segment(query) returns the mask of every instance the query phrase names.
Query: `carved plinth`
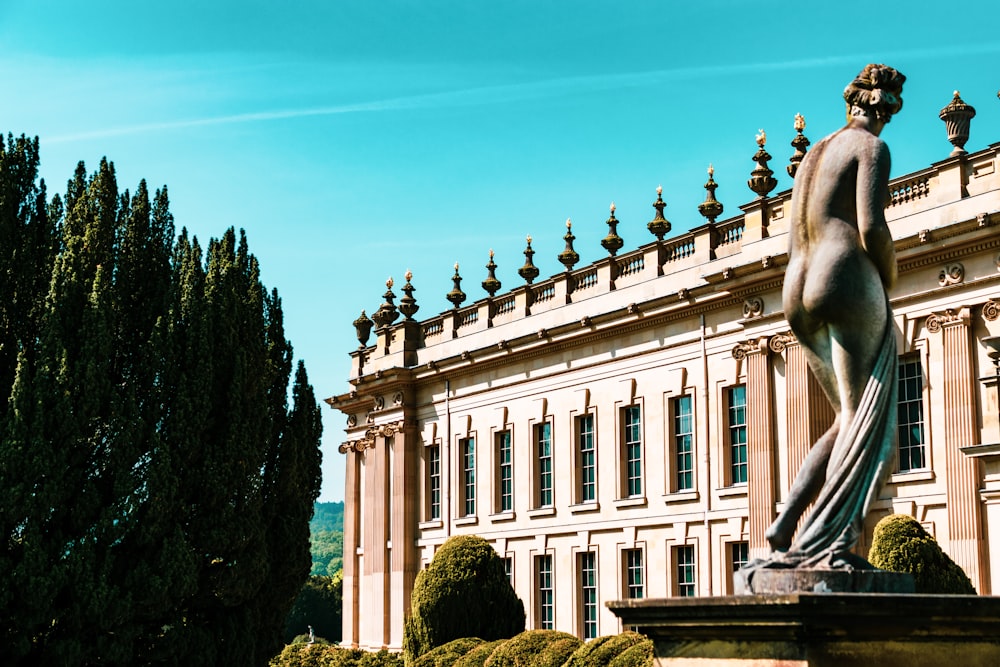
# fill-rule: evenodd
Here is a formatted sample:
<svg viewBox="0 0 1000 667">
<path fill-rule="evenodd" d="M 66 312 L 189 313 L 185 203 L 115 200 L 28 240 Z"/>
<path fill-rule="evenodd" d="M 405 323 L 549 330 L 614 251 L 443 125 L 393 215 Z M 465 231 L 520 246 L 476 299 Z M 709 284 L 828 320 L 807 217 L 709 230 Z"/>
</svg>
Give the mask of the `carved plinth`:
<svg viewBox="0 0 1000 667">
<path fill-rule="evenodd" d="M 734 586 L 736 594 L 783 595 L 801 592 L 886 593 L 907 594 L 915 591 L 913 575 L 879 570 L 843 570 L 794 568 L 792 569 L 760 569 L 755 572 L 749 585 L 738 573 L 734 573 Z"/>
<path fill-rule="evenodd" d="M 967 667 L 991 667 L 1000 664 L 1000 598 L 980 596 L 804 593 L 792 595 L 623 600 L 607 604 L 626 626 L 635 626 L 654 641 L 657 667 L 752 666 L 756 667 L 927 667 L 952 664 Z"/>
</svg>

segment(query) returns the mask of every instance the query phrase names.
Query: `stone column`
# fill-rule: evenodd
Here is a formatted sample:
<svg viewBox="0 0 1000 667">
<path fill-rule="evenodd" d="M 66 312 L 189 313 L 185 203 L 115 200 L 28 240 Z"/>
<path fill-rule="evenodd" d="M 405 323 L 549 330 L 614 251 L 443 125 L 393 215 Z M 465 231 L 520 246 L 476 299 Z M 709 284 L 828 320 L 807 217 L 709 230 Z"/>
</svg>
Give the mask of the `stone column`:
<svg viewBox="0 0 1000 667">
<path fill-rule="evenodd" d="M 392 467 L 392 499 L 390 565 L 390 588 L 393 598 L 390 610 L 390 648 L 402 649 L 404 619 L 410 607 L 410 597 L 416 575 L 419 569 L 419 554 L 416 546 L 418 515 L 418 501 L 421 495 L 415 492 L 418 488 L 418 465 L 421 447 L 417 430 L 412 426 L 404 426 L 400 423 L 400 432 L 395 434 Z"/>
<path fill-rule="evenodd" d="M 930 333 L 942 333 L 943 360 L 944 442 L 945 462 L 935 468 L 946 475 L 946 495 L 948 526 L 948 553 L 966 572 L 977 590 L 982 591 L 983 581 L 981 509 L 979 495 L 980 481 L 977 461 L 963 455 L 959 448 L 979 443 L 976 419 L 975 379 L 971 353 L 970 308 L 962 308 L 929 315 L 925 326 Z"/>
<path fill-rule="evenodd" d="M 365 523 L 363 551 L 364 565 L 362 576 L 362 593 L 365 597 L 365 617 L 363 621 L 361 643 L 364 648 L 378 649 L 389 645 L 389 619 L 388 598 L 390 594 L 387 557 L 388 499 L 387 453 L 385 437 L 373 434 L 373 448 L 365 450 L 365 511 L 362 519 Z"/>
<path fill-rule="evenodd" d="M 776 517 L 775 506 L 776 496 L 775 451 L 773 420 L 773 384 L 770 354 L 767 336 L 738 346 L 733 352 L 734 357 L 745 359 L 747 380 L 748 498 L 749 558 L 766 557 L 771 551 L 764 533 Z"/>
<path fill-rule="evenodd" d="M 356 648 L 359 644 L 359 592 L 360 578 L 357 566 L 358 562 L 357 550 L 359 537 L 361 508 L 359 477 L 359 457 L 350 445 L 344 443 L 339 450 L 346 455 L 345 508 L 344 513 L 342 605 L 342 646 Z"/>
<path fill-rule="evenodd" d="M 804 460 L 812 446 L 832 425 L 835 419 L 835 412 L 825 393 L 809 367 L 804 351 L 791 333 L 774 335 L 770 342 L 771 351 L 784 354 L 786 369 L 787 420 L 786 430 L 787 452 L 787 465 L 786 472 L 789 485 L 793 483 Z"/>
</svg>

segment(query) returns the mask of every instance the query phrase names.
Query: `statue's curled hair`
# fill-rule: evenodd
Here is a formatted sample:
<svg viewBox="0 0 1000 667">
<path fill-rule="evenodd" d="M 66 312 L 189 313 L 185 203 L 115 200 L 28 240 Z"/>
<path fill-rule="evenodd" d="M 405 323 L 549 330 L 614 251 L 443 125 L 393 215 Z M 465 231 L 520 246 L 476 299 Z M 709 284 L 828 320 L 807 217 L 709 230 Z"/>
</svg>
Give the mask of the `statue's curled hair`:
<svg viewBox="0 0 1000 667">
<path fill-rule="evenodd" d="M 856 109 L 865 113 L 874 113 L 881 122 L 888 123 L 893 115 L 902 109 L 902 87 L 906 77 L 895 69 L 881 64 L 868 64 L 845 89 L 844 98 L 851 110 Z"/>
</svg>

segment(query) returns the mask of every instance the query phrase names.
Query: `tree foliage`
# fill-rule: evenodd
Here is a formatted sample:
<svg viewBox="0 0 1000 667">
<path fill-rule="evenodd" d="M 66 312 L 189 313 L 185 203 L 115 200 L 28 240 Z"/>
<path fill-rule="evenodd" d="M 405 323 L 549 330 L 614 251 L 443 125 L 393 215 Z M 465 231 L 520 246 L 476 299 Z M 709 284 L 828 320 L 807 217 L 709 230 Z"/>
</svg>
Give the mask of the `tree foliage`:
<svg viewBox="0 0 1000 667">
<path fill-rule="evenodd" d="M 338 572 L 334 577 L 330 577 L 311 575 L 305 583 L 297 596 L 287 617 L 285 632 L 285 641 L 290 644 L 297 635 L 307 634 L 311 625 L 315 637 L 334 642 L 340 642 L 342 634 L 342 572 Z"/>
<path fill-rule="evenodd" d="M 901 514 L 893 514 L 881 519 L 874 529 L 873 540 L 868 559 L 874 566 L 888 571 L 909 573 L 914 576 L 916 594 L 976 594 L 975 590 L 967 575 L 940 547 L 931 535 L 912 517 Z"/>
<path fill-rule="evenodd" d="M 476 536 L 453 536 L 442 545 L 427 568 L 418 573 L 411 598 L 411 613 L 404 626 L 404 653 L 408 664 L 431 649 L 455 639 L 472 636 L 488 641 L 512 637 L 524 629 L 525 616 L 523 604 L 510 585 L 505 573 L 502 561 L 488 541 Z"/>
<path fill-rule="evenodd" d="M 142 181 L 134 194 L 119 191 L 113 165 L 105 159 L 91 176 L 80 163 L 64 195 L 48 202 L 44 183 L 38 180 L 38 141 L 11 137 L 0 146 L 0 386 L 3 397 L 0 445 L 0 664 L 263 664 L 279 650 L 286 614 L 310 567 L 308 523 L 319 488 L 319 409 L 301 361 L 293 377 L 292 350 L 284 335 L 280 298 L 261 284 L 258 265 L 243 234 L 229 230 L 203 251 L 197 239 L 175 231 L 166 188 L 150 194 Z"/>
</svg>

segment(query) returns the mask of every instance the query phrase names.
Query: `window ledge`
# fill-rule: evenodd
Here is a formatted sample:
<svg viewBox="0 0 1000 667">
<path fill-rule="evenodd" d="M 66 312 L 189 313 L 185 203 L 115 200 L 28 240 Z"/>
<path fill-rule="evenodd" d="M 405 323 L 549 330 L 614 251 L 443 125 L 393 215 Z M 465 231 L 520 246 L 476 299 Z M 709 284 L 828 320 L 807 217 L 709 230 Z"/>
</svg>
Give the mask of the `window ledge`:
<svg viewBox="0 0 1000 667">
<path fill-rule="evenodd" d="M 527 514 L 529 518 L 534 518 L 550 516 L 554 516 L 556 512 L 555 507 L 550 506 L 544 507 L 528 510 Z"/>
<path fill-rule="evenodd" d="M 684 491 L 680 492 L 676 492 L 669 494 L 663 496 L 663 500 L 667 504 L 686 502 L 698 501 L 700 497 L 698 491 Z"/>
<path fill-rule="evenodd" d="M 600 511 L 600 503 L 592 501 L 589 502 L 571 505 L 569 509 L 572 514 L 575 514 Z"/>
<path fill-rule="evenodd" d="M 515 520 L 516 514 L 512 511 L 499 512 L 501 513 L 491 514 L 489 517 L 492 523 L 511 521 Z"/>
<path fill-rule="evenodd" d="M 896 484 L 909 483 L 914 482 L 933 481 L 935 477 L 934 471 L 929 469 L 922 469 L 913 471 L 896 473 L 890 477 L 889 483 Z"/>
<path fill-rule="evenodd" d="M 619 499 L 613 501 L 615 506 L 621 508 L 643 506 L 647 505 L 647 500 L 645 496 L 641 496 L 637 497 L 631 497 Z"/>
<path fill-rule="evenodd" d="M 720 488 L 716 490 L 718 497 L 726 497 L 745 496 L 748 492 L 748 488 L 746 484 L 742 484 Z"/>
<path fill-rule="evenodd" d="M 418 524 L 418 530 L 428 530 L 439 529 L 443 527 L 443 522 L 439 519 L 436 519 L 427 521 Z"/>
<path fill-rule="evenodd" d="M 478 521 L 478 517 L 474 515 L 469 515 L 471 516 L 467 516 L 456 518 L 453 523 L 456 526 L 477 525 Z"/>
</svg>

